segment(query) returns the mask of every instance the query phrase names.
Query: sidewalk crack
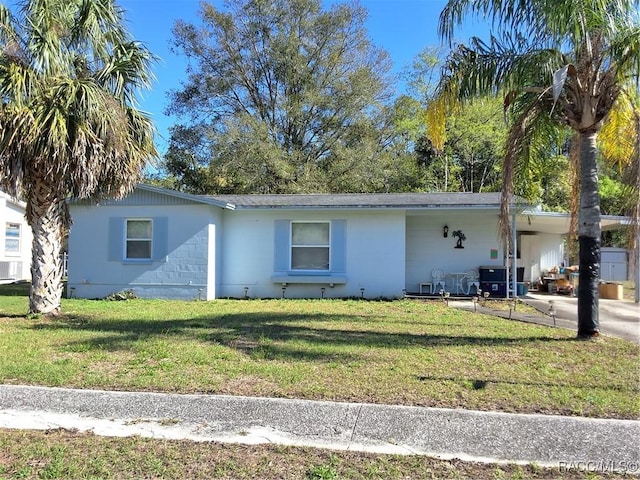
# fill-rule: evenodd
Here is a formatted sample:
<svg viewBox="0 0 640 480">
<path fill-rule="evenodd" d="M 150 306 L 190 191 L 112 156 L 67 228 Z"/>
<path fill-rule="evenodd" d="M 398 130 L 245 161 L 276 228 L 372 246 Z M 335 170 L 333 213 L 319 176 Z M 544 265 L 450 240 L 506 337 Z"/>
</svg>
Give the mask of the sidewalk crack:
<svg viewBox="0 0 640 480">
<path fill-rule="evenodd" d="M 348 449 L 349 451 L 351 448 L 351 446 L 353 442 L 358 425 L 362 410 L 364 406 L 359 404 L 358 409 L 355 421 L 353 425 L 351 435 L 349 440 Z"/>
</svg>

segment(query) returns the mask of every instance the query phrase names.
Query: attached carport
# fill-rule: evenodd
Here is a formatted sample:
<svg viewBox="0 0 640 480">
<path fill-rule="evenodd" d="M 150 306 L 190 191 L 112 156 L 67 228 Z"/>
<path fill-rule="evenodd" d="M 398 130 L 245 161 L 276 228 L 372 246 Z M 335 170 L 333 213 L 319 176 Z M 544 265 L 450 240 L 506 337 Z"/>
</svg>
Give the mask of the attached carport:
<svg viewBox="0 0 640 480">
<path fill-rule="evenodd" d="M 517 249 L 517 234 L 535 233 L 564 236 L 569 233 L 570 229 L 571 215 L 566 213 L 544 212 L 535 209 L 526 209 L 515 216 L 514 242 Z M 603 215 L 601 218 L 601 227 L 603 231 L 615 230 L 623 228 L 632 224 L 632 220 L 628 217 Z M 635 294 L 635 302 L 640 303 L 640 291 L 638 287 L 640 283 L 640 268 L 636 267 L 634 272 Z M 640 259 L 636 256 L 636 265 L 640 265 Z M 640 244 L 640 240 L 635 242 Z M 514 283 L 514 292 L 516 287 Z M 636 252 L 637 256 L 640 252 Z"/>
</svg>

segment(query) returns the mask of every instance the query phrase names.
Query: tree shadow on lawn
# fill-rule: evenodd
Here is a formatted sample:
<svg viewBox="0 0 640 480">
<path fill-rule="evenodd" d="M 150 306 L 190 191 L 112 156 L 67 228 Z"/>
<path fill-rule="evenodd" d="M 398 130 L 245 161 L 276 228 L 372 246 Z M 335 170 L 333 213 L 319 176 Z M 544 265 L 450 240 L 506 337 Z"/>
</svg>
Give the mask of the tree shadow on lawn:
<svg viewBox="0 0 640 480">
<path fill-rule="evenodd" d="M 554 338 L 544 333 L 519 336 L 498 336 L 448 333 L 432 334 L 387 332 L 376 330 L 374 325 L 367 329 L 367 322 L 357 315 L 353 315 L 353 329 L 322 328 L 322 322 L 335 321 L 335 315 L 319 314 L 242 313 L 238 314 L 228 314 L 218 317 L 200 317 L 188 319 L 154 320 L 94 320 L 90 318 L 76 317 L 67 319 L 59 318 L 53 322 L 37 324 L 33 328 L 46 330 L 67 329 L 114 334 L 108 336 L 98 335 L 94 338 L 68 343 L 72 349 L 74 345 L 103 350 L 124 350 L 133 349 L 135 343 L 148 339 L 183 339 L 222 345 L 252 355 L 260 354 L 263 358 L 299 360 L 336 360 L 353 359 L 358 349 L 385 348 L 395 349 L 440 347 L 525 345 L 537 342 L 571 342 L 573 338 Z M 456 329 L 442 325 L 444 329 L 451 331 Z M 344 323 L 345 316 L 339 316 Z"/>
<path fill-rule="evenodd" d="M 615 390 L 632 394 L 637 394 L 640 390 L 637 386 L 624 384 L 624 385 L 603 382 L 596 384 L 579 383 L 575 381 L 567 382 L 563 382 L 558 380 L 551 382 L 538 381 L 514 380 L 487 377 L 483 378 L 471 379 L 463 377 L 428 375 L 419 375 L 414 378 L 421 382 L 452 382 L 467 385 L 470 390 L 483 390 L 491 384 L 498 385 L 532 386 L 535 387 L 557 387 L 596 391 L 599 390 Z"/>
</svg>

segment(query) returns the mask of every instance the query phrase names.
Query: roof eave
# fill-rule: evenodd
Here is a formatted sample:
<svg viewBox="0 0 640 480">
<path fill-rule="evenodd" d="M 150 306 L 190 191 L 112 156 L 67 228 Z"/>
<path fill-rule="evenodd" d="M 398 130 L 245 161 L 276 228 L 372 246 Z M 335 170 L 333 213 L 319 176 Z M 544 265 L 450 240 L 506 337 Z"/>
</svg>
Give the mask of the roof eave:
<svg viewBox="0 0 640 480">
<path fill-rule="evenodd" d="M 181 199 L 204 204 L 211 205 L 222 208 L 232 210 L 236 209 L 236 206 L 230 203 L 217 200 L 216 199 L 187 193 L 146 184 L 138 184 L 135 188 L 163 195 L 166 195 Z"/>
</svg>

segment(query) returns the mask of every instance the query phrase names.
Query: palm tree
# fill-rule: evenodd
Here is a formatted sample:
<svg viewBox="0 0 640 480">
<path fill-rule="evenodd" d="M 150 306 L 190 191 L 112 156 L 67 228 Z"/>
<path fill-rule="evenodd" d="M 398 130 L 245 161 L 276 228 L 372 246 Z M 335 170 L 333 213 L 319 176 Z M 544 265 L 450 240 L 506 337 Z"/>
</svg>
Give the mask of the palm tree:
<svg viewBox="0 0 640 480">
<path fill-rule="evenodd" d="M 492 20 L 496 31 L 488 42 L 473 38 L 469 47 L 460 44 L 450 53 L 434 100 L 427 111 L 428 127 L 432 140 L 438 146 L 444 141 L 442 125 L 446 114 L 471 98 L 489 95 L 503 95 L 505 107 L 511 119 L 503 171 L 503 228 L 508 229 L 508 202 L 513 192 L 514 172 L 527 167 L 559 129 L 568 127 L 574 132 L 579 194 L 579 259 L 578 338 L 598 336 L 598 288 L 600 257 L 600 211 L 598 190 L 597 143 L 598 133 L 613 111 L 629 105 L 640 75 L 640 26 L 637 0 L 449 0 L 440 17 L 440 36 L 452 42 L 454 26 L 461 24 L 467 14 L 481 14 Z M 629 149 L 626 159 L 634 155 Z"/>
<path fill-rule="evenodd" d="M 32 279 L 29 308 L 31 313 L 55 313 L 59 311 L 62 292 L 60 251 L 64 233 L 71 224 L 65 200 L 69 196 L 80 198 L 123 197 L 141 177 L 142 168 L 156 153 L 153 141 L 154 129 L 149 117 L 137 109 L 136 96 L 140 88 L 148 88 L 152 79 L 150 67 L 155 58 L 145 48 L 132 40 L 123 26 L 123 11 L 111 0 L 22 0 L 14 14 L 5 4 L 0 6 L 0 186 L 12 195 L 25 199 L 27 204 L 26 218 L 33 230 Z"/>
</svg>

